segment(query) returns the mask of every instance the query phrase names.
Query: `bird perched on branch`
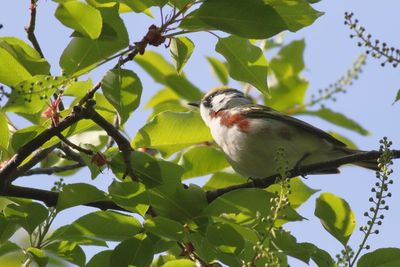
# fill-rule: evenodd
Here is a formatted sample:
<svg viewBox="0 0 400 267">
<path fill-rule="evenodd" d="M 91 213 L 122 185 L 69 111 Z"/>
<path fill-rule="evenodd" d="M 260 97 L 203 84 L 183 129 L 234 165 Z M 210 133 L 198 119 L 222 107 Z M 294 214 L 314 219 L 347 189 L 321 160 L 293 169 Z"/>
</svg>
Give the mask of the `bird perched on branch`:
<svg viewBox="0 0 400 267">
<path fill-rule="evenodd" d="M 240 91 L 233 89 L 220 89 L 206 94 L 199 103 L 188 103 L 191 105 L 200 107 L 200 114 L 205 123 L 210 129 L 215 141 L 223 151 L 234 170 L 244 176 L 255 179 L 269 177 L 277 172 L 277 163 L 274 159 L 278 150 L 283 149 L 286 155 L 289 169 L 299 168 L 303 165 L 311 164 L 335 159 L 360 152 L 346 147 L 346 145 L 329 134 L 305 122 L 281 113 L 269 107 L 255 104 Z M 378 169 L 376 161 L 362 161 L 354 164 L 374 170 Z M 322 174 L 339 173 L 338 167 L 320 170 L 316 173 Z"/>
</svg>

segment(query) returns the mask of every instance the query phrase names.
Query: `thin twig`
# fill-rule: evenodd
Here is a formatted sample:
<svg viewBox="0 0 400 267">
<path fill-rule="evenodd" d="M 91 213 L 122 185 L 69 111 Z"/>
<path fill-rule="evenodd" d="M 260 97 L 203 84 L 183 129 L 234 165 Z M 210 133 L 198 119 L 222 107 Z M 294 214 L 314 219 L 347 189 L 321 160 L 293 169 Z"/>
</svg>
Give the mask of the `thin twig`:
<svg viewBox="0 0 400 267">
<path fill-rule="evenodd" d="M 36 23 L 36 12 L 37 4 L 38 0 L 31 0 L 30 7 L 30 18 L 28 26 L 25 27 L 25 31 L 26 31 L 28 36 L 27 36 L 29 40 L 32 44 L 35 49 L 40 55 L 43 59 L 44 57 L 44 56 L 36 37 L 35 32 L 34 34 Z"/>
</svg>

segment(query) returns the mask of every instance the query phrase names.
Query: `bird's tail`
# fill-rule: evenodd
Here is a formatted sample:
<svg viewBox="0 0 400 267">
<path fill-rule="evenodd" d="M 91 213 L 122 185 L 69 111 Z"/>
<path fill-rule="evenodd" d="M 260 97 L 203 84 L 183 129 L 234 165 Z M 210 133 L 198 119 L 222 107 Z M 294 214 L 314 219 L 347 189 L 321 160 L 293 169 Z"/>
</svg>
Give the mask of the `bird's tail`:
<svg viewBox="0 0 400 267">
<path fill-rule="evenodd" d="M 376 160 L 365 160 L 357 162 L 352 163 L 352 164 L 365 168 L 372 170 L 377 171 L 379 170 L 378 163 Z M 365 151 L 359 150 L 355 150 L 347 148 L 341 148 L 339 149 L 343 151 L 348 155 L 350 155 L 362 152 L 366 152 Z"/>
</svg>

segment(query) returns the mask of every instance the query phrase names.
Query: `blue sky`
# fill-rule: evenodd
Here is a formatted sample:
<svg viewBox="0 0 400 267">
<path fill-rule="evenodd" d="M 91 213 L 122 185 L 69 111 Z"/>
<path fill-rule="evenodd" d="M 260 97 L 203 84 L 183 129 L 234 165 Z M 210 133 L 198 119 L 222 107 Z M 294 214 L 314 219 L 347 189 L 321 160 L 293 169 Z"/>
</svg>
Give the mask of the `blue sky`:
<svg viewBox="0 0 400 267">
<path fill-rule="evenodd" d="M 393 0 L 381 1 L 341 0 L 331 1 L 325 0 L 313 6 L 324 13 L 313 25 L 296 33 L 286 33 L 286 41 L 305 38 L 306 44 L 305 58 L 306 68 L 303 74 L 310 82 L 308 97 L 319 89 L 324 88 L 345 73 L 363 49 L 358 47 L 355 40 L 349 38 L 350 31 L 344 24 L 344 11 L 353 11 L 360 22 L 373 36 L 394 46 L 400 47 L 398 36 L 400 22 L 397 18 L 400 2 Z M 400 86 L 399 79 L 399 70 L 389 66 L 382 69 L 379 61 L 369 58 L 363 72 L 358 80 L 349 89 L 347 94 L 340 95 L 336 103 L 328 102 L 327 106 L 348 116 L 358 122 L 372 134 L 365 137 L 314 118 L 304 117 L 301 118 L 324 130 L 334 130 L 350 138 L 361 148 L 367 150 L 376 149 L 380 138 L 387 135 L 393 142 L 395 148 L 400 148 L 400 103 L 391 105 Z M 336 194 L 347 200 L 355 213 L 358 222 L 366 223 L 362 215 L 370 206 L 368 201 L 370 189 L 375 182 L 374 173 L 354 167 L 343 167 L 341 175 L 311 176 L 305 181 L 311 187 Z M 53 16 L 56 6 L 54 2 L 40 0 L 38 8 L 37 36 L 46 57 L 52 66 L 52 74 L 59 74 L 58 58 L 67 44 L 71 31 L 60 24 Z M 188 36 L 196 43 L 196 49 L 185 70 L 190 80 L 205 92 L 219 84 L 213 76 L 204 56 L 208 55 L 217 56 L 213 51 L 217 39 L 209 34 L 192 34 Z M 309 220 L 286 226 L 302 242 L 312 242 L 334 255 L 340 251 L 341 245 L 324 230 L 319 221 L 313 216 L 317 193 L 300 209 L 300 213 Z M 391 189 L 394 197 L 389 200 L 390 210 L 385 215 L 385 219 L 379 235 L 371 235 L 369 243 L 373 249 L 392 246 L 400 248 L 400 242 L 397 234 L 400 206 L 400 182 L 396 182 L 400 172 L 399 167 L 395 167 L 394 184 Z M 28 23 L 29 1 L 3 0 L 0 12 L 0 23 L 5 26 L 0 31 L 0 36 L 16 36 L 26 41 L 24 27 Z M 131 42 L 140 40 L 150 24 L 158 22 L 146 16 L 129 13 L 122 16 L 128 28 Z M 141 77 L 144 88 L 144 92 L 142 104 L 162 86 L 157 84 L 134 63 L 130 63 L 125 66 L 135 71 Z M 135 133 L 144 123 L 148 114 L 140 107 L 133 115 L 126 128 L 128 134 L 133 137 Z M 55 180 L 50 176 L 36 176 L 20 179 L 19 184 L 49 188 Z M 55 226 L 66 224 L 89 211 L 83 208 L 63 211 L 55 221 Z M 94 182 L 100 188 L 105 189 L 112 180 L 112 171 L 107 171 Z M 87 171 L 82 171 L 74 177 L 67 178 L 66 182 L 91 182 Z M 111 65 L 105 65 L 91 74 L 93 81 L 97 82 Z M 357 227 L 349 244 L 356 248 L 362 237 Z M 169 58 L 168 50 L 161 46 L 154 49 Z M 300 262 L 294 261 L 292 266 L 302 266 Z M 24 125 L 21 120 L 17 124 Z M 156 17 L 159 12 L 153 12 Z"/>
</svg>

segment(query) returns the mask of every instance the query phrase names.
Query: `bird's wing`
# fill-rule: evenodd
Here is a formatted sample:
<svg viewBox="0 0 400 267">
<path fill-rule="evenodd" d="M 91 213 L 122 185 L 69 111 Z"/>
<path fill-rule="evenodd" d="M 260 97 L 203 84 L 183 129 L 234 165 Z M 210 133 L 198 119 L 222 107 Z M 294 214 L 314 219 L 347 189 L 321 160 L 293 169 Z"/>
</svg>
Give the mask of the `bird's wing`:
<svg viewBox="0 0 400 267">
<path fill-rule="evenodd" d="M 264 106 L 260 105 L 246 105 L 240 107 L 245 117 L 252 118 L 267 118 L 279 121 L 302 129 L 314 135 L 316 135 L 339 147 L 345 147 L 346 145 L 342 142 L 332 136 L 324 131 L 309 124 L 303 121 L 279 112 L 269 107 Z"/>
</svg>

